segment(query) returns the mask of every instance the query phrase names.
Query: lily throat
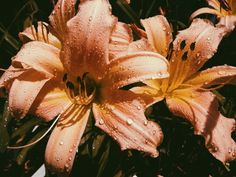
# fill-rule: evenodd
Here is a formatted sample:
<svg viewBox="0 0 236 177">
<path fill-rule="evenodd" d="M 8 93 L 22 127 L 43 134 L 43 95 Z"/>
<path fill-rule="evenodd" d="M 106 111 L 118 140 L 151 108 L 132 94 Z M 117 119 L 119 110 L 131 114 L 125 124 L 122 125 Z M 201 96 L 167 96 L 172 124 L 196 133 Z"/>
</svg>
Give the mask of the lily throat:
<svg viewBox="0 0 236 177">
<path fill-rule="evenodd" d="M 96 92 L 97 88 L 96 83 L 89 74 L 90 73 L 86 72 L 81 76 L 73 77 L 67 74 L 66 72 L 63 76 L 62 80 L 65 85 L 65 89 L 68 96 L 74 104 L 81 105 L 86 105 L 86 106 L 93 102 L 94 98 L 95 100 Z"/>
</svg>

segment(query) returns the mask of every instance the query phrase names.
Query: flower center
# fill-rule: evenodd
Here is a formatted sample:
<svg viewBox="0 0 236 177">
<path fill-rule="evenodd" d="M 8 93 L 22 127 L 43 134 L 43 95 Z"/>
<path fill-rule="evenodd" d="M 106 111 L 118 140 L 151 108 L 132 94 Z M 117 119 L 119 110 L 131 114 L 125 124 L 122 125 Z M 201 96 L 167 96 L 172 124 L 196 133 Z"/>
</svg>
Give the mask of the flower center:
<svg viewBox="0 0 236 177">
<path fill-rule="evenodd" d="M 90 77 L 88 72 L 87 72 L 83 74 L 82 77 L 79 76 L 75 78 L 76 77 L 70 77 L 66 72 L 63 77 L 63 81 L 65 84 L 66 88 L 66 92 L 68 96 L 75 104 L 84 105 L 88 105 L 92 102 L 95 97 L 96 93 L 96 84 L 94 80 Z"/>
</svg>

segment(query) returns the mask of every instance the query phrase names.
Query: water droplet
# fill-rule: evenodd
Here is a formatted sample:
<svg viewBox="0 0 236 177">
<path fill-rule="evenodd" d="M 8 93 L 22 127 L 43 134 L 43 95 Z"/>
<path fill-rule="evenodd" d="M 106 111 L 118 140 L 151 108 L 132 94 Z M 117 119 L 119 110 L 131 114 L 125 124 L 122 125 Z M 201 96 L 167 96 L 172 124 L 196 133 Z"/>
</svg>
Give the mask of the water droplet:
<svg viewBox="0 0 236 177">
<path fill-rule="evenodd" d="M 161 77 L 163 74 L 160 72 L 158 72 L 157 75 L 159 77 Z"/>
<path fill-rule="evenodd" d="M 92 20 L 92 16 L 90 16 L 89 19 L 90 22 Z"/>
<path fill-rule="evenodd" d="M 100 119 L 99 124 L 102 125 L 104 124 L 104 120 L 102 119 Z"/>
<path fill-rule="evenodd" d="M 63 141 L 60 141 L 59 145 L 63 145 L 64 144 Z"/>
<path fill-rule="evenodd" d="M 204 81 L 204 85 L 207 85 L 208 84 L 207 80 L 205 83 Z"/>
<path fill-rule="evenodd" d="M 72 157 L 69 157 L 69 161 L 72 161 Z"/>
<path fill-rule="evenodd" d="M 236 157 L 236 155 L 234 151 L 232 154 L 233 157 Z"/>
<path fill-rule="evenodd" d="M 199 51 L 196 55 L 198 58 L 200 55 Z"/>
<path fill-rule="evenodd" d="M 69 168 L 69 164 L 67 162 L 65 165 L 66 168 Z"/>
<path fill-rule="evenodd" d="M 127 118 L 127 123 L 128 125 L 132 125 L 133 124 L 133 120 L 129 118 L 128 120 Z"/>
<path fill-rule="evenodd" d="M 210 41 L 210 37 L 207 37 L 207 40 Z"/>
<path fill-rule="evenodd" d="M 218 73 L 219 75 L 223 75 L 227 72 L 223 71 L 219 71 Z"/>
<path fill-rule="evenodd" d="M 141 106 L 137 106 L 137 109 L 140 110 L 141 110 Z"/>
<path fill-rule="evenodd" d="M 72 153 L 73 151 L 73 149 L 70 149 L 69 152 Z"/>
<path fill-rule="evenodd" d="M 232 151 L 232 149 L 230 147 L 228 150 L 228 153 L 231 153 Z"/>
<path fill-rule="evenodd" d="M 137 45 L 138 49 L 141 49 L 141 45 L 139 44 Z"/>
<path fill-rule="evenodd" d="M 56 161 L 59 161 L 61 159 L 57 158 L 56 157 Z"/>
<path fill-rule="evenodd" d="M 150 156 L 153 156 L 151 157 L 155 158 L 159 156 L 159 152 L 158 151 Z"/>
<path fill-rule="evenodd" d="M 146 138 L 145 143 L 148 144 L 148 140 Z"/>
<path fill-rule="evenodd" d="M 146 119 L 144 122 L 145 127 L 146 126 L 148 125 L 148 121 Z"/>
<path fill-rule="evenodd" d="M 152 132 L 154 136 L 156 134 L 156 130 L 154 130 Z"/>
</svg>

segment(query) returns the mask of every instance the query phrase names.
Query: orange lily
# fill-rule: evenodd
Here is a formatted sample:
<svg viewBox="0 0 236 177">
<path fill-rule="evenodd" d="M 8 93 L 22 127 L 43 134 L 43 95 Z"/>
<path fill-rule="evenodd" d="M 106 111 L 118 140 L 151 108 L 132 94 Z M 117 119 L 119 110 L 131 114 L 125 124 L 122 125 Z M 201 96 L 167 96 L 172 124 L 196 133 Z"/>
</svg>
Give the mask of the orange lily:
<svg viewBox="0 0 236 177">
<path fill-rule="evenodd" d="M 41 22 L 39 26 L 38 34 L 33 30 L 28 29 L 20 35 L 21 39 L 32 42 L 26 43 L 14 58 L 10 67 L 0 79 L 0 85 L 6 87 L 9 91 L 9 105 L 10 109 L 16 117 L 22 118 L 28 113 L 34 114 L 40 117 L 45 121 L 49 121 L 59 114 L 57 124 L 54 128 L 49 140 L 46 148 L 45 159 L 47 167 L 55 171 L 62 176 L 67 176 L 71 170 L 77 148 L 87 123 L 89 116 L 92 110 L 95 120 L 95 125 L 103 130 L 116 140 L 120 145 L 122 150 L 129 149 L 134 149 L 146 152 L 154 157 L 159 156 L 156 148 L 162 141 L 162 132 L 160 128 L 156 123 L 147 120 L 144 114 L 146 96 L 137 95 L 130 91 L 120 90 L 119 88 L 142 80 L 164 78 L 168 77 L 168 61 L 162 56 L 152 52 L 128 52 L 136 49 L 131 45 L 132 37 L 128 25 L 118 22 L 115 17 L 111 15 L 109 2 L 106 0 L 95 0 L 91 1 L 85 0 L 80 3 L 78 13 L 75 15 L 74 9 L 75 1 L 71 0 L 59 0 L 50 16 L 50 20 L 54 36 L 45 37 L 45 29 Z M 56 36 L 60 41 L 54 38 Z"/>
<path fill-rule="evenodd" d="M 192 19 L 197 16 L 199 15 L 209 13 L 207 14 L 212 14 L 216 15 L 219 19 L 218 26 L 222 25 L 226 26 L 229 31 L 233 31 L 235 27 L 236 23 L 236 1 L 234 0 L 206 0 L 210 7 L 212 7 L 213 8 L 205 7 L 201 8 L 197 10 L 191 15 L 190 19 Z"/>
<path fill-rule="evenodd" d="M 147 86 L 140 87 L 136 87 L 132 89 L 135 93 L 146 94 L 153 97 L 153 101 L 152 104 L 164 98 L 170 111 L 176 115 L 184 118 L 192 124 L 197 135 L 202 135 L 205 139 L 205 145 L 214 157 L 218 159 L 224 163 L 231 160 L 235 159 L 236 155 L 236 145 L 234 141 L 231 137 L 231 133 L 235 127 L 235 120 L 223 116 L 218 110 L 218 103 L 215 95 L 210 90 L 217 89 L 212 86 L 218 85 L 222 86 L 233 81 L 235 84 L 236 72 L 236 67 L 228 66 L 227 65 L 215 67 L 201 71 L 198 70 L 214 55 L 223 36 L 226 35 L 225 28 L 221 27 L 214 27 L 209 21 L 200 19 L 194 19 L 190 27 L 180 32 L 172 43 L 171 29 L 167 21 L 164 16 L 155 16 L 141 21 L 145 29 L 147 38 L 141 39 L 145 41 L 148 40 L 151 50 L 155 51 L 169 58 L 170 62 L 170 77 L 162 80 L 149 80 L 144 82 Z M 168 46 L 170 46 L 169 51 Z"/>
</svg>

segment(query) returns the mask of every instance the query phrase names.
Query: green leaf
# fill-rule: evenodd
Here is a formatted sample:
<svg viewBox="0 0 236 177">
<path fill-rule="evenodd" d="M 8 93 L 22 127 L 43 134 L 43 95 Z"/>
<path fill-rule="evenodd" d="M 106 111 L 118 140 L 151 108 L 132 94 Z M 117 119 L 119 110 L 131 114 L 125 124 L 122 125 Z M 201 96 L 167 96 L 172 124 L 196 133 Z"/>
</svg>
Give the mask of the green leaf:
<svg viewBox="0 0 236 177">
<path fill-rule="evenodd" d="M 117 0 L 116 2 L 124 12 L 130 19 L 130 20 L 140 27 L 141 27 L 141 26 L 138 16 L 128 4 L 123 0 Z"/>
<path fill-rule="evenodd" d="M 6 149 L 9 142 L 9 134 L 7 128 L 7 126 L 9 122 L 12 118 L 11 114 L 10 113 L 8 105 L 8 101 L 6 101 L 4 107 L 3 113 L 0 117 L 0 152 L 4 152 Z"/>
<path fill-rule="evenodd" d="M 33 118 L 31 119 L 25 123 L 15 131 L 13 133 L 11 136 L 11 139 L 15 138 L 19 136 L 21 137 L 25 135 L 23 134 L 27 134 L 25 133 L 31 130 L 37 125 L 40 125 L 38 124 L 42 121 L 36 118 Z"/>
<path fill-rule="evenodd" d="M 34 145 L 27 147 L 23 148 L 18 155 L 16 159 L 16 161 L 18 165 L 22 165 L 25 161 L 27 155 L 30 149 L 34 147 L 35 143 Z M 49 128 L 46 128 L 40 131 L 29 141 L 28 140 L 28 144 L 33 142 L 40 138 L 48 129 Z"/>
<path fill-rule="evenodd" d="M 100 159 L 98 164 L 99 164 L 98 172 L 97 173 L 97 177 L 101 177 L 103 175 L 104 169 L 105 169 L 108 162 L 109 157 L 110 153 L 110 151 L 111 145 L 109 140 L 108 143 L 107 142 L 105 149 L 104 147 L 105 151 L 106 152 L 103 152 Z"/>
</svg>

